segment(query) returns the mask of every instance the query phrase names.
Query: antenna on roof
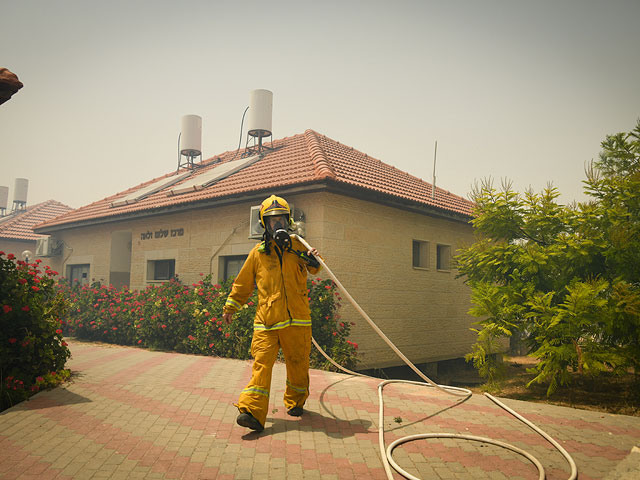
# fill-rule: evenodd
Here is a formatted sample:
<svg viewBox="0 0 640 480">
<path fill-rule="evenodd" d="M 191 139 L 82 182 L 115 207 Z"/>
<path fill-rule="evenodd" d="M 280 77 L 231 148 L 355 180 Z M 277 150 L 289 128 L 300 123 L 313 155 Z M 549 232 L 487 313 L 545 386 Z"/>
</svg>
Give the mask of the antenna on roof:
<svg viewBox="0 0 640 480">
<path fill-rule="evenodd" d="M 263 137 L 272 137 L 272 122 L 273 94 L 270 90 L 258 89 L 250 92 L 249 113 L 248 123 L 247 144 L 250 136 L 258 139 L 258 143 L 257 150 L 255 146 L 245 152 L 245 156 L 257 153 L 261 153 L 263 149 L 269 148 L 262 144 Z"/>
<path fill-rule="evenodd" d="M 202 118 L 197 115 L 184 115 L 181 119 L 181 131 L 178 138 L 178 170 L 182 167 L 193 169 L 198 166 L 194 162 L 195 157 L 200 157 L 200 163 L 202 163 L 201 138 L 202 138 Z"/>
<path fill-rule="evenodd" d="M 433 171 L 432 192 L 432 200 L 435 200 L 436 179 L 436 165 L 437 145 L 437 139 L 435 142 L 434 156 L 433 167 Z"/>
</svg>

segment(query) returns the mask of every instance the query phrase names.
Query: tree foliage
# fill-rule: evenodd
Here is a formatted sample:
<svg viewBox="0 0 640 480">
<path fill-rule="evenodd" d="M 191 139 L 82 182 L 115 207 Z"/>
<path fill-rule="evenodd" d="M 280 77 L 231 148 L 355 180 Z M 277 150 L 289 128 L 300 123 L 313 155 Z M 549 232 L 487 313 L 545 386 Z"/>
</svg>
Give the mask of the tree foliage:
<svg viewBox="0 0 640 480">
<path fill-rule="evenodd" d="M 516 193 L 508 183 L 497 190 L 490 179 L 477 185 L 473 193 L 476 209 L 473 224 L 478 235 L 477 241 L 457 256 L 459 274 L 465 277 L 472 289 L 473 315 L 479 317 L 478 341 L 468 357 L 489 376 L 488 356 L 496 351 L 496 339 L 502 337 L 520 337 L 539 361 L 532 382 L 548 384 L 549 396 L 558 386 L 570 383 L 572 372 L 594 376 L 604 373 L 640 372 L 640 120 L 633 131 L 609 136 L 603 141 L 599 160 L 590 163 L 586 169 L 585 192 L 591 197 L 590 201 L 569 205 L 558 204 L 558 190 L 550 185 L 539 193 L 528 191 L 523 194 Z"/>
</svg>

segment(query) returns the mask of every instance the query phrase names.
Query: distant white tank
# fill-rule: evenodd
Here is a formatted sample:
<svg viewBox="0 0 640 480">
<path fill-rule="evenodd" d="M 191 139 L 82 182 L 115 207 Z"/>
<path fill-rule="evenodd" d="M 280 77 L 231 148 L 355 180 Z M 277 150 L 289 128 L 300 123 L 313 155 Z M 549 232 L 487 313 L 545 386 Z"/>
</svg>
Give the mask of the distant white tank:
<svg viewBox="0 0 640 480">
<path fill-rule="evenodd" d="M 180 154 L 185 156 L 194 157 L 201 154 L 202 124 L 202 118 L 197 115 L 184 115 L 181 120 Z"/>
<path fill-rule="evenodd" d="M 8 209 L 7 208 L 9 187 L 5 186 L 0 186 L 0 210 Z"/>
<path fill-rule="evenodd" d="M 28 185 L 29 181 L 25 178 L 16 178 L 14 186 L 14 195 L 13 202 L 15 203 L 26 204 L 27 200 L 28 189 Z"/>
<path fill-rule="evenodd" d="M 264 137 L 271 136 L 272 132 L 272 118 L 273 94 L 270 90 L 258 89 L 250 92 L 248 127 L 248 134 L 254 137 Z"/>
</svg>

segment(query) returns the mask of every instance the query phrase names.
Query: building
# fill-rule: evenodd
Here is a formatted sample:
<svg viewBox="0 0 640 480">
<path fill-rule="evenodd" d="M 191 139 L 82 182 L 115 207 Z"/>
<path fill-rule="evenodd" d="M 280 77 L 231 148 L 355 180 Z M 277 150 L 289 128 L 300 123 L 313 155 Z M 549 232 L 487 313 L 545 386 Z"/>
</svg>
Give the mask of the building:
<svg viewBox="0 0 640 480">
<path fill-rule="evenodd" d="M 464 357 L 476 337 L 469 329 L 473 320 L 467 313 L 470 306 L 470 290 L 457 276 L 451 259 L 459 247 L 473 242 L 471 202 L 442 189 L 432 190 L 432 185 L 314 131 L 309 129 L 300 134 L 274 141 L 266 148 L 229 151 L 189 168 L 175 171 L 38 225 L 36 232 L 51 235 L 48 264 L 74 281 L 98 281 L 139 289 L 177 274 L 186 284 L 200 280 L 200 272 L 221 280 L 235 274 L 260 234 L 255 224 L 256 212 L 251 209 L 272 193 L 285 197 L 294 207 L 294 218 L 309 243 L 318 249 L 334 273 L 375 322 L 415 364 Z M 350 305 L 343 305 L 342 318 L 356 322 L 352 338 L 359 343 L 363 368 L 381 368 L 401 363 Z"/>
<path fill-rule="evenodd" d="M 12 253 L 19 259 L 23 259 L 22 253 L 28 251 L 32 253 L 31 260 L 35 259 L 37 244 L 37 240 L 45 237 L 45 235 L 36 234 L 33 229 L 35 225 L 55 218 L 69 212 L 73 209 L 57 201 L 53 200 L 49 200 L 38 204 L 14 211 L 7 215 L 0 217 L 0 251 L 7 253 Z"/>
</svg>

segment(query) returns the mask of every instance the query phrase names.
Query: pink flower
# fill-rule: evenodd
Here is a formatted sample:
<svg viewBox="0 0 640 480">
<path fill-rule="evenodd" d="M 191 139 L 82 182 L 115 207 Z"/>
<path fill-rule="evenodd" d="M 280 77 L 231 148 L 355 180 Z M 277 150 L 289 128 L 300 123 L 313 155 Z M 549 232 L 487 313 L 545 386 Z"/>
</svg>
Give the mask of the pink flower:
<svg viewBox="0 0 640 480">
<path fill-rule="evenodd" d="M 40 288 L 36 286 L 32 286 L 31 288 L 32 290 L 37 292 L 38 290 L 39 292 Z"/>
<path fill-rule="evenodd" d="M 210 345 L 209 343 L 209 348 L 213 348 L 214 344 L 215 343 L 211 343 Z"/>
<path fill-rule="evenodd" d="M 17 342 L 17 339 L 15 338 L 9 338 L 9 340 L 8 340 L 10 344 L 13 344 Z"/>
<path fill-rule="evenodd" d="M 15 257 L 15 255 L 11 253 L 10 252 L 7 256 L 7 257 L 9 260 L 13 260 Z"/>
<path fill-rule="evenodd" d="M 56 329 L 56 333 L 58 334 L 62 334 L 63 333 L 62 329 Z"/>
<path fill-rule="evenodd" d="M 18 278 L 18 282 L 21 284 L 26 284 L 27 282 L 27 280 L 23 278 L 19 279 Z"/>
<path fill-rule="evenodd" d="M 26 305 L 22 307 L 21 310 L 26 312 L 30 311 L 30 307 L 27 305 Z"/>
<path fill-rule="evenodd" d="M 141 344 L 142 342 L 142 340 L 138 340 L 138 342 L 136 343 Z"/>
<path fill-rule="evenodd" d="M 160 326 L 162 327 L 161 328 L 165 329 L 168 327 L 164 324 Z"/>
<path fill-rule="evenodd" d="M 8 305 L 4 305 L 3 308 L 4 313 L 6 314 L 12 311 L 12 307 Z"/>
<path fill-rule="evenodd" d="M 230 335 L 230 333 L 225 333 L 225 337 L 229 337 Z"/>
</svg>

